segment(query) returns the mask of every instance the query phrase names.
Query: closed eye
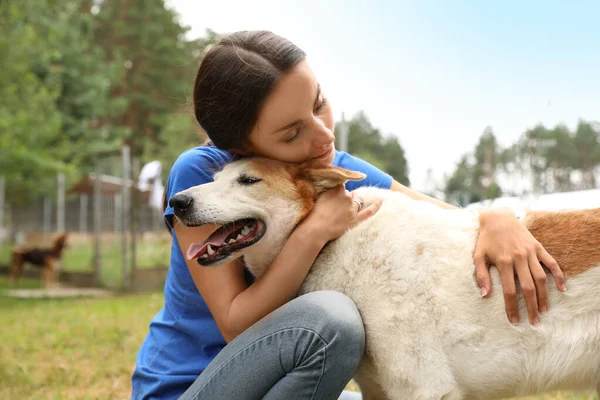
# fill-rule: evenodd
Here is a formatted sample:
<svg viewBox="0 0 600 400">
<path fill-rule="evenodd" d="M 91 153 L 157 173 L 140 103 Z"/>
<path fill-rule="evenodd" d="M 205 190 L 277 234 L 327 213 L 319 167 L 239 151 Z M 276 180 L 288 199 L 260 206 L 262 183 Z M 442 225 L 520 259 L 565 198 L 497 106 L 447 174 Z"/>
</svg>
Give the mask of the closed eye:
<svg viewBox="0 0 600 400">
<path fill-rule="evenodd" d="M 323 110 L 324 107 L 326 106 L 327 102 L 326 98 L 323 97 L 320 103 L 316 106 L 314 111 L 317 113 L 318 113 Z"/>
<path fill-rule="evenodd" d="M 293 136 L 292 136 L 288 138 L 284 139 L 285 143 L 289 143 L 288 144 L 293 142 L 299 137 L 300 133 L 300 127 L 297 127 L 294 131 Z"/>
<path fill-rule="evenodd" d="M 245 186 L 253 185 L 262 181 L 262 179 L 245 175 L 241 175 L 237 180 L 238 183 Z"/>
</svg>

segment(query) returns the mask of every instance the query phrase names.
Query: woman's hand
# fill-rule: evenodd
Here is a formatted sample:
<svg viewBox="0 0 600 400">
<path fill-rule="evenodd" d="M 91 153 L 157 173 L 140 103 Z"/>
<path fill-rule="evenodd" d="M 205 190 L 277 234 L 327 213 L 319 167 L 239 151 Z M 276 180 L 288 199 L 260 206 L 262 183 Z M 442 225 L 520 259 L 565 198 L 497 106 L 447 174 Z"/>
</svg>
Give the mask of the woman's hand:
<svg viewBox="0 0 600 400">
<path fill-rule="evenodd" d="M 563 273 L 555 260 L 518 220 L 512 211 L 500 210 L 492 210 L 480 213 L 480 232 L 473 258 L 476 266 L 476 276 L 483 298 L 490 293 L 491 284 L 488 266 L 495 265 L 499 271 L 504 292 L 505 306 L 508 318 L 513 323 L 519 323 L 519 315 L 516 295 L 515 274 L 518 278 L 526 302 L 530 324 L 539 322 L 538 312 L 546 312 L 548 308 L 548 296 L 546 282 L 546 273 L 541 265 L 540 261 L 551 271 L 555 279 L 557 288 L 562 291 L 566 291 L 565 280 Z"/>
<path fill-rule="evenodd" d="M 350 228 L 359 223 L 374 215 L 381 205 L 381 200 L 375 200 L 370 205 L 360 209 L 358 202 L 363 201 L 359 196 L 348 192 L 342 184 L 338 186 L 322 193 L 318 197 L 312 210 L 302 223 L 303 227 L 309 227 L 314 234 L 325 243 L 338 238 Z"/>
</svg>

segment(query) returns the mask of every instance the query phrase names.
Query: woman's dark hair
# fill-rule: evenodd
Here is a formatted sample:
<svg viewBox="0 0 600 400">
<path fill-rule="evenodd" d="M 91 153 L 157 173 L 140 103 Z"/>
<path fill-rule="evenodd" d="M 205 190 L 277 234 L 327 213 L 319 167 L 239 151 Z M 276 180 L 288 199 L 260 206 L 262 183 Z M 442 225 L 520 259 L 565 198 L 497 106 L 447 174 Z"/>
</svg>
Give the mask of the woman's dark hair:
<svg viewBox="0 0 600 400">
<path fill-rule="evenodd" d="M 210 139 L 209 145 L 214 145 L 224 150 L 235 151 L 247 150 L 248 136 L 255 124 L 260 110 L 267 96 L 283 75 L 305 59 L 306 55 L 301 49 L 286 39 L 268 31 L 239 31 L 224 37 L 207 51 L 200 65 L 194 85 L 193 102 L 195 117 Z M 167 206 L 166 187 L 163 196 L 163 212 Z M 166 228 L 171 232 L 170 228 L 165 219 Z"/>
<path fill-rule="evenodd" d="M 193 102 L 195 117 L 214 145 L 224 150 L 237 151 L 245 150 L 248 144 L 248 136 L 255 124 L 260 110 L 270 92 L 275 86 L 283 74 L 289 71 L 305 58 L 306 54 L 298 47 L 286 39 L 268 31 L 239 31 L 224 37 L 207 51 L 200 65 L 196 78 L 193 95 Z"/>
</svg>

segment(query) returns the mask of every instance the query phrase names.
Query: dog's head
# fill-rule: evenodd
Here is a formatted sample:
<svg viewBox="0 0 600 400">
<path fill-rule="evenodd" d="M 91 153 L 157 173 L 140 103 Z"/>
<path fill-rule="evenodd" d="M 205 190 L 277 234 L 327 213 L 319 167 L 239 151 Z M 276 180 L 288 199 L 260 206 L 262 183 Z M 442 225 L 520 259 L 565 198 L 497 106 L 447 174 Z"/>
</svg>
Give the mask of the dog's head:
<svg viewBox="0 0 600 400">
<path fill-rule="evenodd" d="M 55 236 L 52 241 L 52 247 L 56 252 L 60 253 L 66 246 L 67 236 L 69 236 L 65 233 L 63 233 Z"/>
<path fill-rule="evenodd" d="M 221 225 L 205 242 L 192 244 L 187 251 L 187 259 L 196 259 L 201 266 L 214 266 L 244 255 L 247 263 L 258 269 L 271 263 L 295 227 L 311 210 L 318 194 L 348 181 L 364 179 L 364 174 L 333 166 L 325 167 L 313 167 L 309 165 L 294 165 L 259 157 L 242 160 L 229 164 L 220 172 L 215 175 L 214 182 L 190 188 L 177 194 L 171 198 L 169 203 L 174 209 L 174 213 L 179 222 L 187 226 L 199 226 L 207 224 Z"/>
</svg>

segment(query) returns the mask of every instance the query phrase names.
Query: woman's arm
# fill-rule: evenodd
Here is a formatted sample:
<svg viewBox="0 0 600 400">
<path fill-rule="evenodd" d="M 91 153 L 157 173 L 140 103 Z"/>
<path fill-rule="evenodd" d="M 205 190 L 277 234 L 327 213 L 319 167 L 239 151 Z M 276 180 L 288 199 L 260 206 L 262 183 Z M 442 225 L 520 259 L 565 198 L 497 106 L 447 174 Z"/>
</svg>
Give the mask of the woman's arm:
<svg viewBox="0 0 600 400">
<path fill-rule="evenodd" d="M 476 266 L 476 279 L 481 290 L 482 298 L 488 296 L 491 290 L 491 281 L 489 271 L 489 265 L 495 265 L 500 273 L 504 295 L 507 317 L 513 324 L 520 321 L 516 291 L 515 274 L 519 279 L 520 286 L 527 306 L 530 324 L 534 324 L 539 321 L 538 312 L 544 312 L 548 310 L 548 298 L 546 273 L 543 268 L 542 264 L 551 271 L 555 279 L 557 288 L 562 291 L 566 290 L 564 275 L 554 259 L 522 224 L 518 220 L 512 211 L 500 209 L 489 209 L 481 212 L 479 217 L 480 227 L 479 236 L 473 258 Z M 424 200 L 447 209 L 454 209 L 455 207 L 409 188 L 394 180 L 390 189 L 404 194 L 416 200 Z"/>
<path fill-rule="evenodd" d="M 217 267 L 201 267 L 195 260 L 187 261 L 187 266 L 198 289 L 208 306 L 224 338 L 230 341 L 265 316 L 296 296 L 304 280 L 322 247 L 329 241 L 341 235 L 351 224 L 360 222 L 374 214 L 381 204 L 376 203 L 364 209 L 357 214 L 357 207 L 349 193 L 341 186 L 321 194 L 311 213 L 294 231 L 276 258 L 266 271 L 254 284 L 248 286 L 244 280 L 243 265 L 238 261 L 233 261 Z M 188 228 L 180 224 L 175 224 L 175 233 L 183 254 L 193 242 L 205 240 L 217 227 L 213 226 L 205 226 L 197 228 Z"/>
<path fill-rule="evenodd" d="M 449 209 L 453 209 L 458 208 L 452 205 L 436 199 L 405 186 L 395 180 L 391 184 L 390 190 L 400 192 L 415 200 L 421 200 L 429 202 L 437 205 L 443 208 Z"/>
<path fill-rule="evenodd" d="M 249 287 L 244 280 L 244 268 L 240 259 L 215 267 L 202 267 L 194 260 L 187 260 L 186 262 L 195 284 L 210 310 L 223 337 L 229 342 L 253 324 L 294 297 L 320 250 L 326 242 L 318 232 L 311 232 L 311 228 L 299 227 L 292 234 L 282 250 L 263 276 Z M 216 227 L 189 228 L 177 223 L 174 230 L 183 253 L 192 243 L 206 239 Z"/>
<path fill-rule="evenodd" d="M 527 307 L 530 324 L 536 324 L 539 320 L 538 312 L 543 313 L 548 310 L 548 297 L 546 272 L 542 265 L 551 271 L 555 279 L 556 287 L 561 291 L 566 291 L 564 274 L 555 260 L 516 217 L 512 210 L 502 209 L 495 209 L 482 211 L 479 218 L 480 224 L 479 236 L 474 253 L 474 260 L 476 268 L 476 278 L 481 290 L 482 297 L 486 297 L 491 292 L 491 282 L 489 274 L 489 265 L 495 265 L 500 273 L 504 295 L 507 316 L 512 323 L 518 323 L 520 319 L 517 302 L 515 276 L 517 276 Z"/>
</svg>

